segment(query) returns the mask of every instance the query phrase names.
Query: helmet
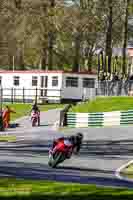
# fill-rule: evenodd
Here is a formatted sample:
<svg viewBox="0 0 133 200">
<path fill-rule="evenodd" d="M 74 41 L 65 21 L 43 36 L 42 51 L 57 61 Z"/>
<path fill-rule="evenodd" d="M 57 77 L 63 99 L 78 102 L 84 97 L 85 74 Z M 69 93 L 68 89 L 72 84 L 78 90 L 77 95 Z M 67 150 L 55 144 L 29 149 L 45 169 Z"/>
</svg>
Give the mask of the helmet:
<svg viewBox="0 0 133 200">
<path fill-rule="evenodd" d="M 82 140 L 83 138 L 83 134 L 79 132 L 76 134 L 77 139 L 78 139 Z"/>
</svg>

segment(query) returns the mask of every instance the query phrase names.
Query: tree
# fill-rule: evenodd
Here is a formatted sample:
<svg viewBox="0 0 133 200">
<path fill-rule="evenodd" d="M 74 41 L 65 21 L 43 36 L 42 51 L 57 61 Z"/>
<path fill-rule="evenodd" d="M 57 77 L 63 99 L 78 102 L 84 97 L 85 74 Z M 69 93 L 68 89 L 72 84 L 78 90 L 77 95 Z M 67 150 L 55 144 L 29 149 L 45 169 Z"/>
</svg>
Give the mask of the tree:
<svg viewBox="0 0 133 200">
<path fill-rule="evenodd" d="M 102 26 L 103 26 L 102 20 L 102 16 L 99 11 L 98 13 L 97 11 L 97 4 L 96 2 L 92 0 L 93 1 L 87 1 L 85 5 L 84 3 L 84 10 L 83 27 L 83 31 L 82 29 L 83 35 L 83 39 L 82 44 L 83 42 L 82 51 L 86 53 L 84 53 L 85 57 L 84 57 L 87 62 L 88 71 L 90 72 L 92 71 L 93 57 L 98 49 L 102 48 L 104 43 L 103 36 L 102 37 L 103 30 Z"/>
<path fill-rule="evenodd" d="M 124 31 L 124 35 L 123 50 L 123 60 L 122 71 L 124 75 L 126 72 L 126 54 L 127 50 L 126 52 L 127 47 L 128 33 L 128 22 L 129 12 L 129 8 L 130 0 L 125 0 L 126 6 L 125 12 L 125 16 Z"/>
<path fill-rule="evenodd" d="M 123 32 L 125 23 L 125 0 L 75 0 L 71 4 L 66 0 L 43 0 L 39 1 L 19 0 L 1 0 L 0 3 L 0 25 L 1 30 L 0 33 L 0 64 L 5 68 L 12 68 L 12 57 L 15 56 L 15 64 L 18 69 L 38 68 L 41 60 L 42 69 L 46 69 L 47 65 L 51 69 L 55 69 L 58 67 L 61 69 L 71 69 L 76 72 L 85 68 L 89 71 L 91 71 L 93 67 L 93 62 L 95 59 L 95 53 L 101 48 L 109 57 L 109 63 L 108 70 L 111 71 L 112 48 L 121 46 L 125 44 L 127 40 L 123 38 L 124 34 Z M 130 5 L 130 14 L 132 11 L 131 7 Z M 84 63 L 88 63 L 86 67 Z"/>
<path fill-rule="evenodd" d="M 50 9 L 49 7 L 50 11 L 50 17 L 49 15 L 50 21 L 50 25 L 49 23 L 50 27 L 50 30 L 48 34 L 48 66 L 49 70 L 52 70 L 53 66 L 53 47 L 55 38 L 54 29 L 54 22 L 53 24 L 54 16 L 55 2 L 55 0 L 50 0 Z"/>
<path fill-rule="evenodd" d="M 108 56 L 108 72 L 111 73 L 111 65 L 112 51 L 112 29 L 113 15 L 113 6 L 112 2 L 113 4 L 112 0 L 110 0 L 108 1 L 109 5 L 108 3 L 109 9 L 108 24 L 108 26 L 106 34 L 106 56 Z"/>
</svg>

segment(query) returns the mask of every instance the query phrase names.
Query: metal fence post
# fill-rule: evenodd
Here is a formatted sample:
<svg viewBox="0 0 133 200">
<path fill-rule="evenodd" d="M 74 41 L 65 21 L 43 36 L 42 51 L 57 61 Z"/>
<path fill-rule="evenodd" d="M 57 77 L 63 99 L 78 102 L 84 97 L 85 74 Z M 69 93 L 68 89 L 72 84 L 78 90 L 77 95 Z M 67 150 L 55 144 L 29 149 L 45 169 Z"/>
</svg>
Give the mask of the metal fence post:
<svg viewBox="0 0 133 200">
<path fill-rule="evenodd" d="M 23 86 L 23 103 L 25 103 L 25 90 Z"/>
<path fill-rule="evenodd" d="M 2 114 L 3 112 L 2 111 L 3 97 L 3 91 L 1 86 L 0 91 L 0 131 L 4 131 L 3 119 Z"/>
<path fill-rule="evenodd" d="M 16 102 L 16 88 L 14 88 L 14 102 Z"/>
<path fill-rule="evenodd" d="M 11 88 L 11 102 L 13 105 L 13 88 Z"/>
<path fill-rule="evenodd" d="M 37 99 L 38 95 L 38 93 L 37 95 L 38 90 L 36 86 L 36 92 L 35 97 L 35 101 L 37 104 Z"/>
</svg>

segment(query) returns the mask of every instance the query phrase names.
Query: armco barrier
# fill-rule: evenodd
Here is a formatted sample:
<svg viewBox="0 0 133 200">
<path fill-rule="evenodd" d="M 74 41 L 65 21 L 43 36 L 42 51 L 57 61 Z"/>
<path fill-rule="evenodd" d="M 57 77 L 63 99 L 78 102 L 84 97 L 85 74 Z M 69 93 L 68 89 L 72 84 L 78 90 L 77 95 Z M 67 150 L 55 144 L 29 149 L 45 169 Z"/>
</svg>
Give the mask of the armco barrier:
<svg viewBox="0 0 133 200">
<path fill-rule="evenodd" d="M 122 125 L 129 125 L 133 124 L 133 110 L 129 110 L 127 111 L 121 111 L 107 112 L 89 113 L 74 113 L 68 112 L 67 115 L 67 126 L 72 127 L 98 127 L 105 126 Z"/>
</svg>

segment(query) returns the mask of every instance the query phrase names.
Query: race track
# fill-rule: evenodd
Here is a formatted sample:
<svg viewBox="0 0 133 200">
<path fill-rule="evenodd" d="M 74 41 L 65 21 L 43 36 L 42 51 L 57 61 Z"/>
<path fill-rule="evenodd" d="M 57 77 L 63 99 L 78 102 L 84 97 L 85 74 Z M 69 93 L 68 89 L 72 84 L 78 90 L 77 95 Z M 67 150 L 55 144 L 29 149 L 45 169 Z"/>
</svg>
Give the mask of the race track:
<svg viewBox="0 0 133 200">
<path fill-rule="evenodd" d="M 125 181 L 120 180 L 115 176 L 115 172 L 117 168 L 124 164 L 133 159 L 133 138 L 132 127 L 124 127 L 102 128 L 97 128 L 81 129 L 85 136 L 84 144 L 83 144 L 80 155 L 74 156 L 69 160 L 67 160 L 56 169 L 52 169 L 47 165 L 48 159 L 48 150 L 52 140 L 57 137 L 63 135 L 67 135 L 76 133 L 79 129 L 66 130 L 63 134 L 50 128 L 42 127 L 31 129 L 22 131 L 16 133 L 18 140 L 18 142 L 12 144 L 8 144 L 4 143 L 0 145 L 0 176 L 8 176 L 20 178 L 31 179 L 37 179 L 54 180 L 70 182 L 86 183 L 100 185 L 109 186 L 113 186 L 126 187 L 133 188 L 133 183 Z M 13 131 L 9 134 L 14 134 Z"/>
</svg>

